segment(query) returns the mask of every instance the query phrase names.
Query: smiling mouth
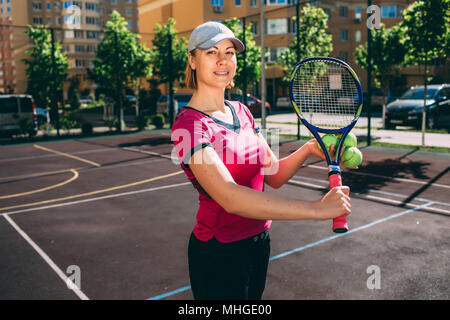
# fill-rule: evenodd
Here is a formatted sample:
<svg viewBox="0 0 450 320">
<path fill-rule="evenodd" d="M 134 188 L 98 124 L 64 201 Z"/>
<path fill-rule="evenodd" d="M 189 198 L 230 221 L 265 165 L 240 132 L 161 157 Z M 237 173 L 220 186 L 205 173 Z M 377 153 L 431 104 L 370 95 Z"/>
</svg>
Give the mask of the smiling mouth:
<svg viewBox="0 0 450 320">
<path fill-rule="evenodd" d="M 222 76 L 227 75 L 230 73 L 228 72 L 214 72 L 214 74 Z"/>
</svg>

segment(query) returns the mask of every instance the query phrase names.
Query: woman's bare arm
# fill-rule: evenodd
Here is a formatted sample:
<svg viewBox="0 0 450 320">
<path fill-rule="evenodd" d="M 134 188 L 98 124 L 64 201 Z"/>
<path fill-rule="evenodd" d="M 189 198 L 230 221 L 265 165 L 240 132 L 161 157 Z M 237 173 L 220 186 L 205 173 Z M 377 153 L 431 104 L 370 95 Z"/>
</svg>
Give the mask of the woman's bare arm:
<svg viewBox="0 0 450 320">
<path fill-rule="evenodd" d="M 320 199 L 316 201 L 304 201 L 286 198 L 266 192 L 260 192 L 237 184 L 213 148 L 207 147 L 194 153 L 190 160 L 189 166 L 197 180 L 209 195 L 222 207 L 228 212 L 249 218 L 258 219 L 283 220 L 293 220 L 312 219 L 319 220 L 330 219 L 341 215 L 350 213 L 350 208 L 349 187 L 338 187 L 333 189 Z"/>
<path fill-rule="evenodd" d="M 259 133 L 259 137 L 263 142 L 265 144 L 267 153 L 265 171 L 265 182 L 271 187 L 277 189 L 286 183 L 300 168 L 309 156 L 313 155 L 325 161 L 325 157 L 323 154 L 317 147 L 317 143 L 315 139 L 309 141 L 293 153 L 288 156 L 278 160 L 270 148 L 263 136 Z"/>
</svg>

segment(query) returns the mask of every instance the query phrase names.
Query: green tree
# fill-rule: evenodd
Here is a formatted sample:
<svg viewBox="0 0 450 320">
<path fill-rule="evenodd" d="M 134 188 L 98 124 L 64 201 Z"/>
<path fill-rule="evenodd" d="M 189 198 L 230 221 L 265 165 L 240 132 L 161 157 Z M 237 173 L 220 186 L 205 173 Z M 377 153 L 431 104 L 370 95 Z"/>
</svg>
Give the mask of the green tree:
<svg viewBox="0 0 450 320">
<path fill-rule="evenodd" d="M 182 82 L 184 79 L 184 73 L 187 63 L 188 50 L 187 43 L 187 39 L 183 37 L 178 38 L 178 33 L 174 27 L 176 23 L 175 19 L 170 18 L 167 24 L 156 24 L 154 31 L 154 38 L 152 41 L 153 46 L 152 49 L 151 61 L 154 68 L 153 75 L 159 79 L 159 83 L 168 83 L 171 78 L 174 81 Z M 172 55 L 172 60 L 169 59 L 169 48 L 171 49 Z"/>
<path fill-rule="evenodd" d="M 284 80 L 287 81 L 292 70 L 299 61 L 305 58 L 315 56 L 327 56 L 333 51 L 332 42 L 332 36 L 326 33 L 328 17 L 322 8 L 317 8 L 307 3 L 302 9 L 300 16 L 300 44 L 295 36 L 290 48 L 282 53 L 276 61 L 283 67 L 285 74 Z M 297 47 L 299 44 L 300 57 L 297 57 Z M 296 22 L 296 16 L 292 19 Z"/>
<path fill-rule="evenodd" d="M 372 37 L 372 49 L 375 54 L 372 54 L 372 70 L 375 75 L 379 85 L 382 89 L 384 94 L 384 102 L 386 98 L 393 71 L 404 63 L 406 51 L 402 30 L 399 25 L 394 26 L 390 29 L 386 29 L 385 25 L 381 23 L 381 29 L 371 29 Z M 357 47 L 355 53 L 355 60 L 358 65 L 367 70 L 368 68 L 368 56 L 367 43 Z M 383 105 L 383 120 L 384 122 L 385 106 L 385 102 Z"/>
<path fill-rule="evenodd" d="M 127 22 L 117 11 L 113 11 L 110 16 L 110 20 L 106 24 L 106 29 L 104 37 L 102 41 L 98 46 L 97 55 L 93 61 L 94 67 L 92 70 L 88 70 L 89 77 L 97 83 L 108 96 L 115 98 L 117 118 L 120 124 L 119 130 L 122 130 L 123 118 L 123 105 L 125 89 L 130 86 L 136 86 L 139 78 L 149 76 L 152 70 L 151 68 L 150 51 L 145 45 L 140 43 L 140 36 L 130 31 L 127 27 Z"/>
<path fill-rule="evenodd" d="M 251 24 L 247 24 L 245 28 L 245 52 L 236 52 L 237 63 L 236 74 L 234 78 L 234 83 L 237 88 L 247 88 L 258 82 L 260 80 L 261 72 L 261 50 L 260 46 L 257 46 L 251 30 Z M 244 36 L 244 32 L 239 19 L 233 18 L 223 22 L 226 26 L 232 30 L 235 36 L 243 42 Z M 244 59 L 246 59 L 245 66 L 245 73 L 244 70 Z"/>
<path fill-rule="evenodd" d="M 188 59 L 188 54 L 187 39 L 183 37 L 178 38 L 178 33 L 174 27 L 176 23 L 175 19 L 170 18 L 167 24 L 162 25 L 157 23 L 154 30 L 154 35 L 151 60 L 154 67 L 154 75 L 158 80 L 160 84 L 169 83 L 169 94 L 172 98 L 170 100 L 169 112 L 170 124 L 172 125 L 176 114 L 174 107 L 174 98 L 173 100 L 174 89 L 173 85 L 174 81 L 182 82 L 184 79 L 184 73 Z"/>
<path fill-rule="evenodd" d="M 449 53 L 450 35 L 450 0 L 417 0 L 403 11 L 404 20 L 400 23 L 405 37 L 405 44 L 407 48 L 406 65 L 424 65 L 424 83 L 425 87 L 424 100 L 424 106 L 422 116 L 422 145 L 425 144 L 424 137 L 426 118 L 426 101 L 428 77 L 428 65 L 431 60 L 440 58 L 445 59 Z"/>
<path fill-rule="evenodd" d="M 45 108 L 49 105 L 53 106 L 51 115 L 53 120 L 56 110 L 59 93 L 62 89 L 63 83 L 67 76 L 66 72 L 68 69 L 68 59 L 59 42 L 55 42 L 52 48 L 52 36 L 50 31 L 43 26 L 37 27 L 27 26 L 26 34 L 32 41 L 33 45 L 31 49 L 25 52 L 29 57 L 22 60 L 26 66 L 27 84 L 27 92 L 33 96 L 37 106 Z"/>
</svg>

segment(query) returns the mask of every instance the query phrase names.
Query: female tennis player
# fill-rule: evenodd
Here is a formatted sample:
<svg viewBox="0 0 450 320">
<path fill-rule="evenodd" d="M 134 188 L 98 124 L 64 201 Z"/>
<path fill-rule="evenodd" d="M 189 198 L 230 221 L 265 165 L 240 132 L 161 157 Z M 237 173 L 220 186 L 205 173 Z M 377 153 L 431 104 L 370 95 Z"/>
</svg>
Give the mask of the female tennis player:
<svg viewBox="0 0 450 320">
<path fill-rule="evenodd" d="M 314 201 L 305 201 L 281 197 L 272 193 L 264 193 L 264 183 L 275 189 L 280 187 L 294 175 L 308 157 L 312 155 L 325 159 L 315 140 L 311 140 L 289 156 L 278 160 L 262 135 L 247 107 L 240 102 L 224 100 L 225 89 L 233 86 L 233 79 L 236 69 L 236 51 L 244 51 L 244 45 L 225 25 L 215 22 L 207 22 L 197 27 L 191 34 L 188 45 L 189 53 L 186 71 L 186 85 L 195 91 L 189 104 L 180 111 L 173 125 L 172 138 L 180 163 L 187 176 L 199 193 L 199 207 L 194 228 L 189 241 L 188 258 L 191 286 L 195 299 L 261 299 L 265 286 L 270 250 L 269 228 L 272 220 L 331 219 L 350 212 L 349 188 L 345 186 L 334 188 L 321 198 Z"/>
</svg>

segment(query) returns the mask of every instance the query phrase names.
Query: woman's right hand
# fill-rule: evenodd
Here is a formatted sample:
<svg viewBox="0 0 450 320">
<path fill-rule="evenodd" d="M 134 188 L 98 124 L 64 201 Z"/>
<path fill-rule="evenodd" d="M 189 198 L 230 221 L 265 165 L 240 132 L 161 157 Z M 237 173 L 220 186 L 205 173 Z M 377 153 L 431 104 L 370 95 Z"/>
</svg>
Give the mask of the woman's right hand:
<svg viewBox="0 0 450 320">
<path fill-rule="evenodd" d="M 351 200 L 349 196 L 350 188 L 347 186 L 340 186 L 332 189 L 324 196 L 318 201 L 314 202 L 315 210 L 315 220 L 323 220 L 332 219 L 340 216 L 344 214 L 348 216 L 351 212 Z"/>
</svg>

